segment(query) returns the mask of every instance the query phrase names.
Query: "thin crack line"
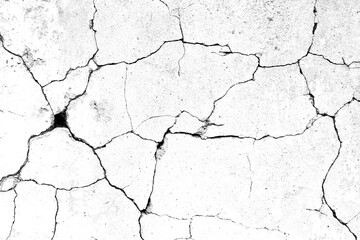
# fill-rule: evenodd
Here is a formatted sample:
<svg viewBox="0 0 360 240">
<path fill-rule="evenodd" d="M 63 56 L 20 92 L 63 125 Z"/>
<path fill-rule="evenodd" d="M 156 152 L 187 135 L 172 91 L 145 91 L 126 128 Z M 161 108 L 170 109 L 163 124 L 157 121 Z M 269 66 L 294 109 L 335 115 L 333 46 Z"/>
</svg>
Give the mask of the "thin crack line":
<svg viewBox="0 0 360 240">
<path fill-rule="evenodd" d="M 125 72 L 124 85 L 124 93 L 123 91 L 124 96 L 125 106 L 127 115 L 128 115 L 130 121 L 130 125 L 133 132 L 134 130 L 133 123 L 128 107 L 127 96 L 126 98 L 127 94 L 126 95 L 127 91 L 127 77 L 128 71 L 128 67 L 126 64 L 125 68 Z"/>
<path fill-rule="evenodd" d="M 91 18 L 90 21 L 90 28 L 94 33 L 94 40 L 96 48 L 95 52 L 92 55 L 84 65 L 80 65 L 75 67 L 70 67 L 66 72 L 63 78 L 52 80 L 42 86 L 45 87 L 55 82 L 61 82 L 65 80 L 68 76 L 72 72 L 82 68 L 88 67 L 91 61 L 93 61 L 94 62 L 96 66 L 98 66 L 95 60 L 96 54 L 97 54 L 99 50 L 97 42 L 96 33 L 97 32 L 94 28 L 95 14 L 96 16 L 97 10 L 95 3 L 95 0 L 93 0 L 93 6 L 95 10 L 93 14 L 92 20 Z"/>
<path fill-rule="evenodd" d="M 146 240 L 143 238 L 142 228 L 141 221 L 141 217 L 142 219 L 143 215 L 140 211 L 140 215 L 138 219 L 139 231 L 139 236 L 142 240 Z"/>
<path fill-rule="evenodd" d="M 79 186 L 75 186 L 68 188 L 55 187 L 54 185 L 47 183 L 39 183 L 37 180 L 33 179 L 21 179 L 21 182 L 32 182 L 40 186 L 46 186 L 54 188 L 56 190 L 67 191 L 67 192 L 71 191 L 75 189 L 80 189 L 89 187 L 101 181 L 102 180 L 104 180 L 104 177 L 103 177 L 96 180 L 95 181 L 85 185 Z"/>
<path fill-rule="evenodd" d="M 47 129 L 43 131 L 38 134 L 31 135 L 27 142 L 27 150 L 26 157 L 23 163 L 20 167 L 15 173 L 7 175 L 8 176 L 19 176 L 23 168 L 25 167 L 29 160 L 30 147 L 32 139 L 36 138 L 37 137 L 41 136 L 49 132 L 54 129 L 54 126 L 52 124 L 51 126 L 47 128 Z"/>
<path fill-rule="evenodd" d="M 175 116 L 171 115 L 163 114 L 165 115 L 162 115 L 152 116 L 142 121 L 134 130 L 135 131 L 143 124 L 148 121 L 152 120 L 153 119 L 166 117 L 170 117 L 175 118 Z"/>
<path fill-rule="evenodd" d="M 336 124 L 336 116 L 335 116 L 333 117 L 332 118 L 333 124 L 336 135 L 339 142 L 339 148 L 336 156 L 325 175 L 325 176 L 322 182 L 322 187 L 321 185 L 323 195 L 322 198 L 324 203 L 325 203 L 332 213 L 332 216 L 342 225 L 347 228 L 349 232 L 353 235 L 356 240 L 357 238 L 357 237 L 355 233 L 353 232 L 352 231 L 347 224 L 338 217 L 336 211 L 331 207 L 326 198 L 325 188 L 324 186 L 327 179 L 329 173 L 336 162 L 340 154 L 342 147 L 342 141 L 340 138 L 340 137 Z"/>
<path fill-rule="evenodd" d="M 43 87 L 39 82 L 34 76 L 34 75 L 31 70 L 27 65 L 25 61 L 22 56 L 11 51 L 5 47 L 4 41 L 5 41 L 3 37 L 0 32 L 0 41 L 2 46 L 5 51 L 14 56 L 15 56 L 20 59 L 23 65 L 27 71 L 31 76 L 32 78 L 37 84 L 40 88 L 44 98 L 46 100 L 47 104 L 50 109 L 52 113 L 52 122 L 53 120 L 54 112 L 48 99 L 44 91 Z"/>
<path fill-rule="evenodd" d="M 210 113 L 205 119 L 204 121 L 208 122 L 211 117 L 213 114 L 215 110 L 217 102 L 223 99 L 233 87 L 236 87 L 234 86 L 245 84 L 249 82 L 255 82 L 255 79 L 253 78 L 246 80 L 242 82 L 238 82 L 230 86 L 223 95 L 216 99 L 213 103 L 213 107 Z M 256 72 L 258 68 L 256 68 L 255 72 Z M 253 75 L 255 74 L 254 72 Z"/>
<path fill-rule="evenodd" d="M 175 42 L 182 41 L 182 39 L 176 39 L 172 40 L 169 40 L 165 41 L 154 51 L 145 56 L 139 58 L 131 62 L 124 61 L 114 62 L 102 64 L 97 64 L 99 68 L 101 68 L 107 66 L 123 64 L 131 65 L 136 63 L 140 61 L 150 57 L 158 52 L 165 44 Z"/>
<path fill-rule="evenodd" d="M 191 229 L 192 224 L 194 220 L 194 218 L 216 218 L 219 220 L 223 221 L 227 221 L 233 223 L 233 224 L 241 226 L 247 229 L 263 230 L 275 232 L 278 232 L 285 235 L 286 238 L 286 240 L 289 234 L 280 230 L 279 228 L 269 228 L 265 226 L 263 227 L 250 227 L 245 225 L 245 224 L 238 222 L 235 221 L 229 218 L 220 217 L 219 215 L 222 213 L 219 213 L 215 215 L 203 215 L 199 214 L 195 215 L 188 219 L 184 219 L 190 221 L 189 225 L 190 231 L 190 238 L 192 238 Z M 170 215 L 169 217 L 171 217 Z"/>
<path fill-rule="evenodd" d="M 348 224 L 360 214 L 360 212 L 359 212 L 353 216 L 350 220 L 345 223 Z"/>
<path fill-rule="evenodd" d="M 15 196 L 13 201 L 14 203 L 13 219 L 9 233 L 6 239 L 7 240 L 10 238 L 12 233 L 13 229 L 16 219 L 16 200 L 18 196 L 18 194 L 16 190 L 16 188 L 14 188 Z"/>
<path fill-rule="evenodd" d="M 56 189 L 55 192 L 55 197 L 54 195 L 56 203 L 57 206 L 55 214 L 55 220 L 54 225 L 53 234 L 51 238 L 51 240 L 53 240 L 55 236 L 58 222 L 57 223 L 57 219 L 59 208 L 59 202 L 57 197 L 57 193 L 58 189 Z"/>
<path fill-rule="evenodd" d="M 117 190 L 119 190 L 123 193 L 125 197 L 131 201 L 138 210 L 140 213 L 140 209 L 134 200 L 135 199 L 130 198 L 122 188 L 117 187 L 117 186 L 112 184 L 110 180 L 108 179 L 107 175 L 107 171 L 102 162 L 101 159 L 96 152 L 96 149 L 88 143 L 83 139 L 75 136 L 69 128 L 70 135 L 73 137 L 71 138 L 75 139 L 75 140 L 83 143 L 89 147 L 98 160 L 99 164 L 103 171 L 104 177 L 102 180 L 105 180 L 109 185 L 110 186 Z"/>
<path fill-rule="evenodd" d="M 127 62 L 129 61 L 123 61 L 113 62 L 102 64 L 98 64 L 96 65 L 100 68 L 107 66 L 123 64 L 130 65 L 136 64 L 138 62 L 148 58 L 155 54 L 162 49 L 163 46 L 169 43 L 180 42 L 184 43 L 182 44 L 196 45 L 200 45 L 206 47 L 226 47 L 230 49 L 231 48 L 227 45 L 215 44 L 207 44 L 199 42 L 191 42 L 185 41 L 184 42 L 183 37 L 178 39 L 168 40 L 164 41 L 158 48 L 147 55 L 139 58 L 133 61 Z M 233 52 L 223 52 L 221 53 L 225 53 L 229 54 Z M 235 54 L 239 54 L 241 53 L 235 52 Z M 250 54 L 247 56 L 249 56 L 254 54 Z M 247 54 L 242 54 L 245 55 Z"/>
<path fill-rule="evenodd" d="M 154 190 L 155 180 L 157 170 L 157 166 L 158 162 L 162 157 L 165 151 L 164 146 L 168 143 L 166 143 L 167 139 L 167 135 L 172 133 L 171 132 L 170 130 L 176 123 L 176 119 L 173 125 L 168 128 L 165 132 L 163 136 L 162 141 L 158 142 L 157 145 L 156 150 L 154 154 L 155 164 L 152 181 L 152 185 L 151 190 L 149 195 L 147 204 L 145 208 L 146 209 L 141 210 L 141 212 L 145 212 L 146 213 L 150 208 L 151 210 L 151 197 L 153 193 Z M 160 153 L 160 151 L 164 151 L 163 153 Z"/>
<path fill-rule="evenodd" d="M 270 138 L 275 140 L 288 137 L 294 137 L 302 135 L 314 125 L 314 123 L 323 117 L 328 117 L 326 116 L 318 115 L 311 119 L 310 119 L 305 129 L 298 133 L 282 135 L 278 136 L 265 135 L 259 138 L 248 136 L 228 135 L 219 135 L 208 137 L 203 135 L 199 133 L 178 132 L 171 132 L 168 134 L 179 135 L 189 135 L 196 138 L 200 138 L 202 140 L 208 140 L 226 138 L 234 138 L 243 140 L 246 139 L 253 140 L 255 144 L 255 142 Z"/>
<path fill-rule="evenodd" d="M 319 110 L 316 106 L 315 101 L 315 97 L 312 93 L 310 89 L 309 83 L 305 75 L 302 70 L 300 62 L 298 62 L 298 66 L 300 74 L 302 75 L 305 81 L 306 86 L 307 88 L 308 94 L 310 98 L 310 101 L 312 105 L 315 110 L 317 115 L 321 113 L 320 112 Z"/>
</svg>

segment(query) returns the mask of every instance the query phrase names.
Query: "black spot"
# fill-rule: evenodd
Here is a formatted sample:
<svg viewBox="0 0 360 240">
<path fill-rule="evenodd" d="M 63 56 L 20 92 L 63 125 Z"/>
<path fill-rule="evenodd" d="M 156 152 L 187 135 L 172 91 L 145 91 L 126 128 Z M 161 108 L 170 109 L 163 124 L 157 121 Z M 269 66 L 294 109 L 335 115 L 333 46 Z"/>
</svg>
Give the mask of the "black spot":
<svg viewBox="0 0 360 240">
<path fill-rule="evenodd" d="M 57 127 L 66 127 L 67 129 L 66 113 L 64 110 L 63 112 L 61 112 L 55 115 L 54 124 L 55 129 Z"/>
</svg>

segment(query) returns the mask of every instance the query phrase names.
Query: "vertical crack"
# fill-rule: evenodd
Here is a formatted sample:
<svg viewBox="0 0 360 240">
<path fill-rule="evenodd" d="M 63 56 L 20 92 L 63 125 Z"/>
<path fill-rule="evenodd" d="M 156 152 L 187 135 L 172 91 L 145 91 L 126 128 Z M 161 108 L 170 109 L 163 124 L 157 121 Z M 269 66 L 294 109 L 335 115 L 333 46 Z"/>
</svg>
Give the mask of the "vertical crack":
<svg viewBox="0 0 360 240">
<path fill-rule="evenodd" d="M 129 112 L 127 99 L 126 95 L 127 97 L 127 79 L 128 69 L 128 65 L 126 65 L 125 73 L 124 86 L 124 96 L 126 111 L 129 118 L 132 131 L 134 131 L 133 122 L 131 116 Z"/>
<path fill-rule="evenodd" d="M 151 208 L 151 197 L 154 190 L 155 179 L 156 175 L 158 161 L 162 158 L 166 151 L 167 139 L 167 135 L 172 133 L 171 132 L 170 130 L 176 123 L 176 121 L 175 121 L 172 126 L 169 127 L 164 134 L 163 137 L 162 141 L 158 142 L 157 144 L 157 148 L 154 154 L 155 161 L 155 165 L 153 174 L 152 185 L 148 200 L 146 207 L 142 211 L 142 212 L 147 213 Z"/>
<path fill-rule="evenodd" d="M 317 24 L 319 23 L 315 22 L 313 27 L 312 34 L 314 35 L 317 28 Z"/>
<path fill-rule="evenodd" d="M 140 215 L 138 219 L 139 229 L 139 235 L 142 240 L 144 240 L 142 233 L 142 231 L 141 218 L 142 218 L 144 213 L 143 213 L 141 210 Z"/>
<path fill-rule="evenodd" d="M 253 182 L 252 177 L 250 177 L 250 183 L 249 190 L 249 194 L 248 198 L 250 198 L 252 192 Z M 246 156 L 248 161 L 250 174 L 252 175 L 253 174 L 251 162 L 249 157 L 248 155 Z"/>
<path fill-rule="evenodd" d="M 321 114 L 320 113 L 319 109 L 316 107 L 315 98 L 310 89 L 308 81 L 305 75 L 302 70 L 300 62 L 298 62 L 299 71 L 300 73 L 303 77 L 304 78 L 308 93 L 309 97 L 310 97 L 310 101 L 312 105 L 315 110 L 317 115 Z"/>
<path fill-rule="evenodd" d="M 190 220 L 189 227 L 188 232 L 189 230 L 189 239 L 192 239 L 192 230 L 193 216 Z"/>
<path fill-rule="evenodd" d="M 18 194 L 16 190 L 16 188 L 14 188 L 15 196 L 13 201 L 14 203 L 13 219 L 11 227 L 8 235 L 6 239 L 7 240 L 10 238 L 12 233 L 14 224 L 15 224 L 16 216 L 16 200 L 18 196 Z"/>
<path fill-rule="evenodd" d="M 347 223 L 346 223 L 339 218 L 336 213 L 335 209 L 332 208 L 328 202 L 326 197 L 325 188 L 324 186 L 327 179 L 327 177 L 333 166 L 337 160 L 340 154 L 342 146 L 342 141 L 340 138 L 338 130 L 336 126 L 336 123 L 335 116 L 332 117 L 333 124 L 339 143 L 339 148 L 336 156 L 334 160 L 331 164 L 323 180 L 322 185 L 322 191 L 323 195 L 322 197 L 323 203 L 327 205 L 327 206 L 330 210 L 332 212 L 332 216 L 342 225 L 347 228 L 349 232 L 353 235 L 356 240 L 357 238 L 357 237 L 353 231 L 348 227 Z"/>
<path fill-rule="evenodd" d="M 178 61 L 178 75 L 180 78 L 181 72 L 181 64 L 180 66 L 181 61 L 184 57 L 186 53 L 185 45 L 184 40 L 184 35 L 182 26 L 181 19 L 180 9 L 178 7 L 177 10 L 177 15 L 174 15 L 174 17 L 176 17 L 178 19 L 179 23 L 179 27 L 181 35 L 181 39 L 180 39 L 182 43 L 183 49 L 183 54 L 179 60 Z"/>
<path fill-rule="evenodd" d="M 96 6 L 96 2 L 95 1 L 97 0 L 93 0 L 93 6 L 95 10 L 93 14 L 93 18 L 90 21 L 90 27 L 89 25 L 90 29 L 94 32 L 94 39 L 96 47 L 96 50 L 92 57 L 89 61 L 89 63 L 92 58 L 94 60 L 96 55 L 97 54 L 99 50 L 97 40 L 96 33 L 97 35 L 97 31 L 98 30 L 94 29 L 94 23 L 96 14 L 98 10 Z M 97 63 L 96 62 L 96 61 L 93 62 Z"/>
<path fill-rule="evenodd" d="M 312 34 L 312 38 L 311 43 L 305 56 L 304 57 L 308 55 L 310 52 L 314 42 L 315 34 L 316 31 L 318 26 L 317 15 L 317 7 L 316 9 L 317 1 L 319 0 L 315 0 L 313 10 L 313 16 L 314 14 L 313 21 Z"/>
<path fill-rule="evenodd" d="M 55 216 L 55 220 L 54 225 L 53 234 L 51 238 L 51 240 L 53 240 L 55 236 L 58 222 L 57 221 L 57 217 L 59 209 L 59 202 L 57 197 L 57 193 L 58 189 L 55 188 L 55 197 L 54 195 L 56 203 L 57 206 Z"/>
</svg>

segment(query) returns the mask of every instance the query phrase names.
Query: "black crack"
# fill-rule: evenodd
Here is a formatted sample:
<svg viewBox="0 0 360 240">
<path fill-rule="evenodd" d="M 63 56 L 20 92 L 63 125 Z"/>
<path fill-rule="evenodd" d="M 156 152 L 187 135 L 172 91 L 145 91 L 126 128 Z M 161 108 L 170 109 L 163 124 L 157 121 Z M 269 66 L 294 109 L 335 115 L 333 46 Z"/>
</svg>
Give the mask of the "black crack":
<svg viewBox="0 0 360 240">
<path fill-rule="evenodd" d="M 57 219 L 58 214 L 59 210 L 59 202 L 57 197 L 57 193 L 58 189 L 55 190 L 55 194 L 54 196 L 57 207 L 56 208 L 54 223 L 53 236 L 52 234 L 51 240 L 53 240 L 55 236 L 56 231 L 58 222 Z"/>
<path fill-rule="evenodd" d="M 16 190 L 16 188 L 14 188 L 15 196 L 13 200 L 14 206 L 13 215 L 13 219 L 10 230 L 6 239 L 7 240 L 10 238 L 13 232 L 13 228 L 15 223 L 16 217 L 16 200 L 18 196 L 18 194 Z"/>
<path fill-rule="evenodd" d="M 339 146 L 338 151 L 335 158 L 331 164 L 328 170 L 323 179 L 321 189 L 322 187 L 322 201 L 330 210 L 334 219 L 335 219 L 342 225 L 351 233 L 355 240 L 357 240 L 357 236 L 343 220 L 338 217 L 336 212 L 334 208 L 329 203 L 327 197 L 326 198 L 325 186 L 324 186 L 327 179 L 329 173 L 332 169 L 334 164 L 335 164 L 339 157 L 343 146 L 343 142 L 340 137 L 338 129 L 336 123 L 336 116 L 339 110 L 340 111 L 345 105 L 349 104 L 347 103 L 342 107 L 338 110 L 334 116 L 330 116 L 333 122 L 334 129 L 336 133 L 337 139 L 339 143 Z"/>
<path fill-rule="evenodd" d="M 2 46 L 4 50 L 13 56 L 17 57 L 22 63 L 26 70 L 31 76 L 32 78 L 40 88 L 41 91 L 43 96 L 45 99 L 52 113 L 52 116 L 54 113 L 52 107 L 44 91 L 44 89 L 43 87 L 35 77 L 31 69 L 27 64 L 24 58 L 24 56 L 13 52 L 5 47 L 4 39 L 1 33 L 0 34 L 0 40 L 1 46 Z"/>
<path fill-rule="evenodd" d="M 313 26 L 312 34 L 314 35 L 317 28 L 318 23 L 316 21 Z"/>
</svg>

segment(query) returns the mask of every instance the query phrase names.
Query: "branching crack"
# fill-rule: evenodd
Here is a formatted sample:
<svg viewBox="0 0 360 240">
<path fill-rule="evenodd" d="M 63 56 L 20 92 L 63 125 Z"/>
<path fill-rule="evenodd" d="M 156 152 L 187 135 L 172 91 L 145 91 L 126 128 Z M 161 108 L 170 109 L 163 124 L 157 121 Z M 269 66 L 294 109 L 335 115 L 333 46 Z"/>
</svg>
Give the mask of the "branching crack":
<svg viewBox="0 0 360 240">
<path fill-rule="evenodd" d="M 179 113 L 176 117 L 176 119 L 172 126 L 169 127 L 165 132 L 161 141 L 157 143 L 157 148 L 154 154 L 155 164 L 153 175 L 151 191 L 150 192 L 147 204 L 145 208 L 146 209 L 140 210 L 145 213 L 152 211 L 151 210 L 151 197 L 154 190 L 154 188 L 156 173 L 158 161 L 162 158 L 166 151 L 167 145 L 167 135 L 170 134 L 171 134 L 171 129 L 174 125 L 175 126 L 178 116 L 180 116 L 181 113 Z"/>
<path fill-rule="evenodd" d="M 85 64 L 74 67 L 70 67 L 66 72 L 63 78 L 49 81 L 49 82 L 42 86 L 45 87 L 55 82 L 60 82 L 66 80 L 66 79 L 71 72 L 72 74 L 72 72 L 82 68 L 89 67 L 89 66 L 92 60 L 94 62 L 96 66 L 98 66 L 95 60 L 95 57 L 99 50 L 97 42 L 96 33 L 97 32 L 94 28 L 95 14 L 96 16 L 97 10 L 95 3 L 95 0 L 93 0 L 93 6 L 95 10 L 93 14 L 92 20 L 91 18 L 89 26 L 90 28 L 94 33 L 94 38 L 96 49 L 92 56 L 91 56 Z"/>
<path fill-rule="evenodd" d="M 349 69 L 354 68 L 352 67 L 353 63 L 355 65 L 359 63 L 359 61 L 354 61 L 350 63 L 346 63 L 344 59 L 342 59 L 342 63 L 333 62 L 333 61 L 321 54 L 310 52 L 308 53 L 311 54 L 311 55 L 320 57 L 327 61 L 328 63 L 338 66 L 343 66 Z M 354 67 L 357 68 L 359 67 Z"/>
<path fill-rule="evenodd" d="M 138 220 L 140 237 L 143 239 L 141 226 L 141 219 L 144 214 L 154 214 L 158 216 L 164 216 L 179 220 L 189 220 L 189 239 L 192 239 L 192 225 L 195 217 L 212 217 L 238 224 L 246 228 L 251 228 L 230 219 L 219 217 L 220 213 L 216 215 L 195 215 L 189 219 L 185 218 L 177 218 L 167 215 L 161 215 L 151 212 L 152 205 L 151 199 L 154 189 L 158 163 L 166 152 L 168 135 L 173 134 L 189 135 L 204 140 L 218 139 L 223 138 L 252 139 L 254 142 L 269 138 L 277 139 L 302 135 L 313 126 L 316 121 L 323 117 L 331 117 L 339 145 L 339 147 L 335 157 L 327 171 L 321 185 L 322 191 L 322 206 L 326 205 L 330 210 L 334 219 L 335 219 L 342 225 L 357 239 L 355 233 L 349 228 L 348 223 L 353 219 L 359 215 L 357 214 L 346 223 L 338 217 L 335 209 L 331 207 L 328 201 L 325 190 L 325 184 L 329 173 L 340 156 L 343 144 L 338 131 L 336 123 L 336 116 L 341 109 L 353 101 L 360 101 L 353 97 L 350 101 L 346 103 L 332 116 L 321 112 L 316 106 L 315 96 L 311 91 L 308 80 L 302 70 L 300 61 L 310 54 L 316 56 L 321 57 L 331 64 L 348 67 L 349 69 L 353 63 L 359 63 L 359 61 L 354 61 L 348 65 L 343 58 L 343 63 L 336 63 L 322 55 L 311 52 L 316 32 L 319 26 L 317 18 L 317 0 L 315 0 L 313 10 L 314 16 L 313 20 L 312 35 L 311 43 L 305 55 L 294 62 L 290 63 L 268 66 L 261 65 L 261 60 L 258 54 L 250 53 L 233 52 L 228 44 L 225 45 L 217 43 L 209 44 L 198 42 L 193 42 L 185 41 L 184 33 L 179 8 L 176 18 L 178 19 L 181 38 L 177 39 L 164 41 L 159 47 L 147 55 L 130 62 L 123 61 L 103 64 L 99 65 L 94 61 L 99 50 L 97 40 L 97 31 L 94 27 L 95 18 L 98 10 L 96 6 L 96 0 L 93 0 L 94 13 L 89 25 L 94 34 L 96 50 L 89 60 L 83 65 L 68 69 L 63 78 L 57 80 L 53 80 L 42 86 L 32 73 L 31 68 L 26 62 L 27 52 L 22 55 L 14 53 L 5 47 L 3 36 L 0 33 L 0 42 L 5 51 L 14 56 L 20 59 L 25 68 L 32 78 L 38 85 L 52 113 L 52 118 L 54 118 L 54 112 L 50 104 L 44 91 L 44 87 L 55 82 L 63 81 L 75 70 L 86 67 L 93 61 L 97 65 L 97 70 L 90 70 L 88 77 L 86 86 L 83 92 L 70 99 L 63 111 L 65 115 L 65 125 L 59 126 L 53 119 L 53 123 L 50 127 L 36 135 L 31 135 L 27 142 L 27 147 L 26 159 L 17 172 L 13 173 L 1 178 L 0 185 L 4 179 L 10 176 L 14 177 L 20 181 L 27 181 L 55 188 L 55 193 L 56 209 L 54 227 L 51 239 L 55 238 L 57 226 L 57 218 L 59 210 L 58 190 L 70 191 L 74 189 L 88 187 L 100 181 L 104 180 L 113 188 L 122 192 L 126 198 L 130 200 L 140 213 Z M 214 101 L 210 114 L 204 119 L 196 118 L 204 124 L 197 133 L 177 132 L 171 132 L 181 114 L 188 111 L 182 111 L 176 116 L 167 115 L 150 117 L 142 122 L 134 129 L 130 112 L 128 108 L 127 95 L 127 77 L 129 65 L 135 64 L 140 61 L 148 58 L 160 51 L 164 45 L 172 42 L 181 42 L 183 47 L 183 53 L 181 57 L 178 61 L 178 76 L 181 77 L 181 62 L 185 56 L 186 52 L 185 44 L 194 45 L 200 45 L 204 47 L 225 47 L 229 49 L 228 51 L 222 51 L 219 53 L 225 56 L 229 54 L 240 54 L 246 56 L 252 56 L 256 57 L 258 63 L 251 79 L 231 85 L 226 92 Z M 208 127 L 213 125 L 220 126 L 222 124 L 211 123 L 210 119 L 216 108 L 217 103 L 223 99 L 233 87 L 251 82 L 255 82 L 255 75 L 259 68 L 271 68 L 282 67 L 298 64 L 300 74 L 303 76 L 306 84 L 307 94 L 312 105 L 316 112 L 316 116 L 310 120 L 306 127 L 302 132 L 277 136 L 266 135 L 259 137 L 228 135 L 224 135 L 209 137 L 204 136 Z M 104 66 L 116 65 L 118 64 L 126 64 L 126 69 L 124 83 L 124 98 L 127 114 L 130 121 L 132 130 L 112 138 L 105 144 L 96 148 L 89 144 L 85 139 L 75 136 L 68 125 L 66 120 L 68 116 L 67 110 L 71 103 L 77 99 L 85 95 L 93 73 Z M 33 179 L 24 180 L 20 177 L 22 169 L 25 167 L 29 160 L 30 147 L 32 139 L 43 135 L 51 131 L 56 127 L 64 127 L 68 129 L 71 136 L 74 140 L 82 143 L 89 147 L 98 160 L 103 172 L 103 177 L 85 186 L 77 186 L 69 189 L 57 188 L 53 185 L 45 183 L 39 183 Z M 144 140 L 156 142 L 157 146 L 154 154 L 155 164 L 152 180 L 152 184 L 146 207 L 144 209 L 140 209 L 135 200 L 129 197 L 124 190 L 111 183 L 107 176 L 107 171 L 95 150 L 104 148 L 115 139 L 129 133 L 135 134 Z M 153 118 L 166 116 L 175 118 L 174 122 L 165 132 L 160 142 L 145 138 L 134 132 L 144 122 Z M 18 194 L 15 186 L 9 190 L 15 191 L 13 221 L 7 239 L 11 237 L 16 218 L 16 201 Z M 250 227 L 253 229 L 272 231 L 277 231 L 287 236 L 287 234 L 277 229 L 272 229 L 265 227 L 256 228 Z M 250 173 L 252 173 L 251 161 L 247 155 Z M 251 193 L 253 181 L 250 178 L 250 183 L 249 198 Z M 158 0 L 166 7 L 170 11 L 168 4 L 161 0 Z M 319 209 L 305 209 L 309 211 L 316 211 L 323 214 Z"/>
<path fill-rule="evenodd" d="M 73 136 L 71 137 L 77 141 L 81 142 L 88 146 L 96 157 L 97 158 L 102 169 L 104 174 L 104 178 L 100 180 L 105 180 L 111 187 L 122 192 L 126 198 L 130 200 L 138 210 L 140 213 L 140 209 L 134 200 L 128 196 L 124 190 L 111 183 L 107 176 L 107 172 L 106 169 L 102 163 L 101 159 L 95 151 L 96 149 L 83 139 L 75 136 L 71 131 L 69 128 L 70 135 Z"/>
</svg>

